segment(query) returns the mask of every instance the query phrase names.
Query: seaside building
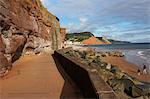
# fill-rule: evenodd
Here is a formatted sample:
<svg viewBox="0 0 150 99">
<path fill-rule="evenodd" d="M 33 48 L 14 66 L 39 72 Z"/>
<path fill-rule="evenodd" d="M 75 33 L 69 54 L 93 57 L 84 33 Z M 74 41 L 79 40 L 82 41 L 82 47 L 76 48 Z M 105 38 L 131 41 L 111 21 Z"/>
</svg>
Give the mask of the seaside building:
<svg viewBox="0 0 150 99">
<path fill-rule="evenodd" d="M 71 41 L 65 41 L 64 44 L 69 45 L 73 45 L 73 42 Z"/>
<path fill-rule="evenodd" d="M 64 44 L 69 45 L 81 45 L 81 42 L 77 42 L 69 41 L 70 40 L 66 41 L 65 40 Z"/>
<path fill-rule="evenodd" d="M 81 43 L 79 42 L 73 42 L 74 45 L 81 45 Z"/>
</svg>

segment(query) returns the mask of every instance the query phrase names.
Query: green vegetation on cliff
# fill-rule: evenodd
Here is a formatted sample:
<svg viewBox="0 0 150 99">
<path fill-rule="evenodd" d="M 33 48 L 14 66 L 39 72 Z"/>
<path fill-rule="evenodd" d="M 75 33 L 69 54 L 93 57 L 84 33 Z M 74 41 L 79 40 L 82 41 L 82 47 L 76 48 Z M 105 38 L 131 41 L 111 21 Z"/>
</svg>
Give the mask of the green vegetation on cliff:
<svg viewBox="0 0 150 99">
<path fill-rule="evenodd" d="M 90 32 L 82 32 L 78 33 L 72 33 L 66 34 L 66 38 L 64 39 L 72 41 L 80 42 L 91 37 L 91 36 L 95 36 Z"/>
<path fill-rule="evenodd" d="M 90 32 L 82 32 L 78 33 L 70 33 L 66 34 L 65 40 L 67 40 L 75 42 L 82 42 L 84 40 L 88 39 L 93 36 L 95 36 Z M 105 41 L 103 42 L 108 41 L 112 44 L 124 44 L 129 43 L 131 42 L 123 41 L 116 40 L 110 39 L 108 39 L 104 37 L 95 37 L 97 38 L 101 41 Z"/>
</svg>

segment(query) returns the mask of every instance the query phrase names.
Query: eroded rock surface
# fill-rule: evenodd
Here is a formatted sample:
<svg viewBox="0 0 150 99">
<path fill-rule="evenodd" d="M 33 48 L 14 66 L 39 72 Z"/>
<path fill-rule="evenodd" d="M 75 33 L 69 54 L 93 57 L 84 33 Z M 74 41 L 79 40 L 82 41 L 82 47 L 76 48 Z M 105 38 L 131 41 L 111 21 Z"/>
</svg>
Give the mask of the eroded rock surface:
<svg viewBox="0 0 150 99">
<path fill-rule="evenodd" d="M 21 56 L 21 55 L 26 54 L 36 54 L 44 51 L 48 51 L 55 50 L 61 47 L 61 44 L 62 40 L 60 34 L 60 28 L 59 19 L 55 16 L 47 11 L 47 9 L 43 7 L 43 6 L 40 1 L 41 0 L 0 0 L 0 66 L 1 76 L 7 70 L 11 68 L 11 64 Z"/>
</svg>

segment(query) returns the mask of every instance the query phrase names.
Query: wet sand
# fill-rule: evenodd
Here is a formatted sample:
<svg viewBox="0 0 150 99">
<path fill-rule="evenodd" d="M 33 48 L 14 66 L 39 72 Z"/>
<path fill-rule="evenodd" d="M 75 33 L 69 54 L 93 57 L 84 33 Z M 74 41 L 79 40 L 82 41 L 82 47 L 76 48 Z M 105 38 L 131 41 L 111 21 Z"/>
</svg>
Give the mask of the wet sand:
<svg viewBox="0 0 150 99">
<path fill-rule="evenodd" d="M 21 58 L 13 64 L 13 68 L 12 69 L 7 76 L 2 79 L 0 79 L 0 99 L 58 99 L 62 97 L 76 97 L 75 91 L 72 85 L 74 85 L 64 77 L 62 77 L 62 76 L 58 70 L 52 55 L 48 54 L 42 54 L 44 55 L 34 56 L 26 56 Z"/>
<path fill-rule="evenodd" d="M 140 75 L 137 74 L 137 70 L 140 69 L 142 71 L 142 68 L 139 67 L 134 64 L 131 63 L 127 61 L 122 57 L 115 57 L 107 56 L 109 57 L 104 57 L 102 58 L 105 62 L 112 63 L 110 64 L 115 65 L 119 68 L 121 68 L 119 69 L 133 77 L 137 78 L 137 79 L 142 81 L 149 82 L 150 84 L 150 74 L 144 74 L 140 73 L 142 74 Z"/>
</svg>

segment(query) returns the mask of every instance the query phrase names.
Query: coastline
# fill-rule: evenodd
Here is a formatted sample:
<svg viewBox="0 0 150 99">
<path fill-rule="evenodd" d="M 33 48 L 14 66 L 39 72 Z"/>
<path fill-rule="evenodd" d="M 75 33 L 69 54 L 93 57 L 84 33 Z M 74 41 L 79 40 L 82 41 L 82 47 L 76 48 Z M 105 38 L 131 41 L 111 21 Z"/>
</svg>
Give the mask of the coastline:
<svg viewBox="0 0 150 99">
<path fill-rule="evenodd" d="M 111 57 L 107 56 L 109 57 L 104 57 L 102 58 L 103 60 L 104 61 L 113 65 L 114 65 L 124 72 L 128 74 L 133 77 L 137 78 L 138 80 L 150 83 L 150 74 L 142 74 L 142 73 L 141 71 L 141 75 L 138 75 L 137 71 L 139 68 L 142 72 L 142 68 L 141 68 L 134 64 L 129 62 L 123 57 Z"/>
<path fill-rule="evenodd" d="M 123 53 L 119 51 L 97 51 L 94 49 L 85 47 L 73 46 L 72 47 L 72 48 L 70 47 L 63 50 L 62 48 L 61 54 L 69 58 L 71 58 L 71 57 L 76 60 L 78 60 L 79 61 L 74 61 L 75 64 L 80 63 L 85 65 L 87 71 L 95 72 L 99 74 L 95 74 L 98 76 L 112 88 L 115 93 L 119 98 L 126 97 L 125 99 L 129 99 L 129 97 L 135 98 L 136 97 L 149 97 L 150 79 L 150 75 L 148 74 L 142 74 L 142 71 L 140 75 L 139 76 L 138 69 L 142 70 L 142 68 L 138 68 L 138 66 L 127 61 L 125 58 Z M 81 65 L 79 64 L 78 64 L 79 66 Z"/>
<path fill-rule="evenodd" d="M 111 64 L 116 66 L 117 67 L 122 71 L 125 73 L 126 73 L 132 77 L 135 78 L 140 81 L 150 83 L 150 74 L 142 74 L 142 67 L 139 66 L 133 63 L 132 63 L 125 58 L 127 57 L 111 57 L 107 56 L 109 57 L 103 57 L 102 59 L 103 61 Z M 73 45 L 68 47 L 71 47 L 75 50 L 79 50 L 81 51 L 90 49 L 94 50 L 91 48 L 86 47 L 75 45 Z M 138 69 L 140 69 L 141 73 L 140 77 L 137 72 Z M 97 52 L 97 48 L 96 50 L 94 49 L 95 52 Z M 112 52 L 111 50 L 110 52 Z"/>
<path fill-rule="evenodd" d="M 144 49 L 146 50 L 140 49 L 136 50 L 130 50 L 126 53 L 125 58 L 127 61 L 136 65 L 141 68 L 144 66 L 142 65 L 146 65 L 149 73 L 150 73 L 150 60 L 149 62 L 150 58 L 148 53 L 150 50 L 150 49 Z"/>
</svg>

